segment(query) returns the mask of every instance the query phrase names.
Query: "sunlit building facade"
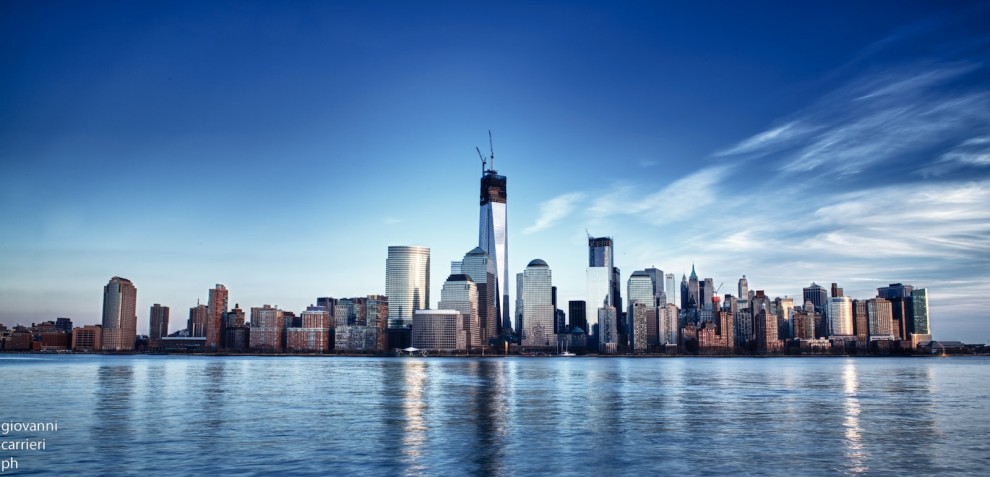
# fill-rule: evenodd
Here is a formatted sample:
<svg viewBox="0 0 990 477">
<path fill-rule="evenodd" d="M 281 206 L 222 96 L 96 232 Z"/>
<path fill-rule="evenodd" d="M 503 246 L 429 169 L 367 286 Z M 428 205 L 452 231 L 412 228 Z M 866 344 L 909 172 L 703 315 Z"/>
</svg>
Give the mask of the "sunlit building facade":
<svg viewBox="0 0 990 477">
<path fill-rule="evenodd" d="M 426 247 L 414 246 L 389 246 L 386 264 L 386 292 L 389 302 L 389 308 L 388 327 L 393 328 L 398 328 L 411 326 L 415 310 L 429 309 L 430 297 L 430 249 Z"/>
<path fill-rule="evenodd" d="M 463 316 L 456 310 L 418 310 L 414 313 L 411 334 L 411 346 L 423 350 L 450 352 L 467 349 L 466 333 L 463 327 Z"/>
<path fill-rule="evenodd" d="M 495 267 L 494 261 L 489 254 L 478 246 L 465 255 L 460 266 L 460 272 L 470 277 L 476 286 L 478 297 L 478 307 L 479 339 L 482 346 L 486 346 L 491 338 L 497 338 L 501 324 L 500 305 L 496 292 Z"/>
<path fill-rule="evenodd" d="M 501 313 L 501 327 L 510 328 L 509 297 L 508 290 L 509 286 L 507 228 L 507 179 L 492 168 L 483 171 L 480 186 L 479 248 L 489 254 L 493 261 L 495 280 L 490 286 L 494 287 L 493 291 L 499 302 L 495 310 Z"/>
<path fill-rule="evenodd" d="M 460 312 L 464 321 L 463 328 L 467 335 L 467 347 L 472 348 L 478 348 L 482 346 L 482 342 L 480 334 L 480 327 L 478 305 L 479 301 L 477 287 L 473 280 L 466 274 L 451 274 L 445 282 L 441 291 L 441 298 L 437 308 L 456 310 Z"/>
<path fill-rule="evenodd" d="M 521 333 L 521 339 L 520 344 L 524 347 L 556 347 L 556 338 L 554 334 L 554 317 L 555 311 L 552 298 L 552 282 L 551 271 L 546 262 L 540 259 L 533 259 L 527 266 L 525 270 L 517 275 L 519 303 L 521 309 L 516 312 L 521 318 L 517 331 Z"/>
</svg>

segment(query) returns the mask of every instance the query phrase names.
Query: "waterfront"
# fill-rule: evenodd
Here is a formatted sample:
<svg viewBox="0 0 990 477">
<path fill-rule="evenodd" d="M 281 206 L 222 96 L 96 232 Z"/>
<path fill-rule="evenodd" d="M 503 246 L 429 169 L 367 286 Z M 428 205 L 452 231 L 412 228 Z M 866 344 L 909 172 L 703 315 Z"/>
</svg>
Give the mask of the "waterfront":
<svg viewBox="0 0 990 477">
<path fill-rule="evenodd" d="M 544 475 L 659 474 L 720 475 L 733 474 L 874 475 L 982 473 L 990 464 L 989 421 L 985 397 L 990 393 L 990 359 L 983 357 L 921 358 L 672 358 L 668 359 L 526 358 L 360 358 L 42 355 L 0 356 L 2 418 L 3 422 L 55 422 L 59 431 L 42 434 L 12 433 L 3 440 L 46 439 L 44 451 L 3 452 L 0 459 L 12 456 L 20 463 L 15 475 L 327 475 Z"/>
</svg>

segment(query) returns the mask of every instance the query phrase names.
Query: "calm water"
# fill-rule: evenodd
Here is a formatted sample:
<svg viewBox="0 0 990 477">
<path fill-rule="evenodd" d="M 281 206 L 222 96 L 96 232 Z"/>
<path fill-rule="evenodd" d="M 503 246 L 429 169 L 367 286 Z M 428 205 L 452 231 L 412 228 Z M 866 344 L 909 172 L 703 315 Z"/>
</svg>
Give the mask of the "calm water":
<svg viewBox="0 0 990 477">
<path fill-rule="evenodd" d="M 12 433 L 2 439 L 46 438 L 46 451 L 0 451 L 0 459 L 15 458 L 20 466 L 12 475 L 544 475 L 754 475 L 928 474 L 987 475 L 990 462 L 990 358 L 741 358 L 731 359 L 681 358 L 659 359 L 542 358 L 474 359 L 106 356 L 0 356 L 0 418 L 4 421 L 58 421 L 57 433 Z"/>
</svg>

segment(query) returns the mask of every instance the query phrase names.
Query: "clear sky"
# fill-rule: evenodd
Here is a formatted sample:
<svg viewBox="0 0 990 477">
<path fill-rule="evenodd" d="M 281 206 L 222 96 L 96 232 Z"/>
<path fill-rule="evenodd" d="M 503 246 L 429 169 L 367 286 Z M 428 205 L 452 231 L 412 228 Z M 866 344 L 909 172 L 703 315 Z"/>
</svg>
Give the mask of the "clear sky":
<svg viewBox="0 0 990 477">
<path fill-rule="evenodd" d="M 698 272 L 734 295 L 740 275 L 772 296 L 799 296 L 803 286 L 836 282 L 855 298 L 874 297 L 877 287 L 898 281 L 929 289 L 934 337 L 984 343 L 990 338 L 990 5 L 985 2 L 776 2 L 758 7 L 744 2 L 99 2 L 3 1 L 0 9 L 0 321 L 11 326 L 68 316 L 77 324 L 99 323 L 103 287 L 113 275 L 130 278 L 138 289 L 139 332 L 146 332 L 153 302 L 172 307 L 172 332 L 183 327 L 190 308 L 220 282 L 243 309 L 268 303 L 297 312 L 320 296 L 383 294 L 387 245 L 422 245 L 432 248 L 432 303 L 436 303 L 450 263 L 477 245 L 479 161 L 474 146 L 487 150 L 488 129 L 494 134 L 495 168 L 508 177 L 509 264 L 513 276 L 535 257 L 548 262 L 562 301 L 584 298 L 586 234 L 613 236 L 623 284 L 633 270 L 655 266 L 680 277 L 696 263 Z"/>
</svg>

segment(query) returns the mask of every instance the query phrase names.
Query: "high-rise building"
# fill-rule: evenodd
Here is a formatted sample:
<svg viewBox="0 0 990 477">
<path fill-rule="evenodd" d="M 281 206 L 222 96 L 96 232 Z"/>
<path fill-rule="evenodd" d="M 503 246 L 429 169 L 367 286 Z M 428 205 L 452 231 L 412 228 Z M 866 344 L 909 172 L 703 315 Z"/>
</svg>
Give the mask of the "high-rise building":
<svg viewBox="0 0 990 477">
<path fill-rule="evenodd" d="M 829 299 L 830 305 L 828 316 L 828 321 L 830 325 L 829 336 L 854 336 L 854 325 L 852 309 L 852 300 L 848 296 L 834 296 Z"/>
<path fill-rule="evenodd" d="M 430 249 L 426 247 L 412 246 L 389 246 L 386 264 L 386 293 L 389 303 L 388 327 L 393 328 L 410 327 L 415 310 L 429 309 L 430 291 Z"/>
<path fill-rule="evenodd" d="M 266 352 L 282 352 L 284 348 L 284 341 L 286 325 L 285 312 L 274 306 L 266 304 L 262 307 L 251 307 L 251 326 L 249 336 L 249 349 Z"/>
<path fill-rule="evenodd" d="M 507 217 L 506 213 L 507 195 L 507 177 L 498 174 L 491 163 L 492 168 L 486 170 L 483 162 L 483 174 L 480 185 L 479 247 L 490 255 L 493 261 L 495 278 L 493 285 L 495 295 L 499 301 L 496 311 L 501 313 L 501 327 L 507 329 L 511 328 L 509 309 L 509 287 L 507 229 Z"/>
<path fill-rule="evenodd" d="M 844 295 L 844 293 L 843 288 L 839 287 L 838 286 L 836 282 L 832 282 L 831 285 L 831 296 L 834 297 L 840 297 Z"/>
<path fill-rule="evenodd" d="M 104 288 L 104 294 L 102 320 L 102 332 L 101 343 L 103 351 L 129 351 L 134 349 L 136 338 L 136 328 L 137 324 L 136 309 L 137 302 L 136 297 L 137 291 L 131 281 L 120 277 L 113 277 Z"/>
<path fill-rule="evenodd" d="M 870 340 L 875 340 L 879 339 L 890 340 L 895 338 L 894 333 L 892 319 L 892 307 L 890 301 L 882 297 L 878 297 L 867 300 L 868 333 Z"/>
<path fill-rule="evenodd" d="M 155 303 L 151 308 L 150 313 L 149 342 L 153 343 L 168 335 L 169 317 L 169 307 Z"/>
<path fill-rule="evenodd" d="M 659 345 L 664 346 L 676 346 L 679 341 L 679 332 L 680 328 L 678 320 L 679 311 L 676 305 L 669 303 L 661 308 L 659 315 L 659 323 L 658 327 L 659 339 Z"/>
<path fill-rule="evenodd" d="M 463 329 L 467 335 L 467 348 L 478 348 L 483 346 L 480 333 L 479 309 L 478 305 L 479 301 L 477 285 L 467 274 L 451 274 L 445 282 L 441 291 L 441 298 L 438 305 L 438 309 L 455 310 L 460 311 L 463 321 Z"/>
<path fill-rule="evenodd" d="M 216 284 L 215 288 L 209 290 L 209 295 L 205 336 L 206 338 L 205 347 L 207 351 L 215 351 L 220 347 L 223 330 L 223 316 L 227 312 L 228 304 L 228 291 L 223 284 Z"/>
<path fill-rule="evenodd" d="M 738 281 L 738 300 L 748 300 L 749 292 L 748 280 L 744 274 Z"/>
<path fill-rule="evenodd" d="M 521 319 L 517 329 L 521 336 L 520 344 L 525 347 L 556 347 L 556 338 L 554 334 L 554 307 L 552 301 L 552 286 L 551 271 L 546 263 L 540 259 L 533 259 L 527 266 L 525 270 L 517 275 L 517 281 L 519 285 L 518 300 L 522 311 L 517 310 L 517 314 Z"/>
<path fill-rule="evenodd" d="M 862 347 L 869 339 L 868 315 L 867 308 L 867 300 L 852 300 L 852 307 L 854 330 L 858 340 Z"/>
<path fill-rule="evenodd" d="M 665 282 L 666 282 L 664 290 L 666 294 L 666 303 L 663 305 L 669 304 L 673 304 L 676 306 L 678 305 L 677 300 L 678 293 L 677 293 L 674 274 L 668 272 L 665 276 Z M 662 304 L 657 306 L 663 306 Z"/>
<path fill-rule="evenodd" d="M 609 306 L 616 308 L 621 307 L 621 299 L 619 295 L 618 268 L 614 266 L 614 260 L 613 241 L 611 237 L 588 238 L 589 254 L 588 268 L 586 270 L 587 300 L 586 315 L 589 328 L 587 333 L 592 334 L 598 324 L 599 308 Z"/>
<path fill-rule="evenodd" d="M 206 337 L 206 328 L 209 315 L 207 306 L 202 304 L 197 304 L 197 306 L 190 308 L 188 321 L 187 322 L 188 337 Z"/>
<path fill-rule="evenodd" d="M 494 261 L 488 253 L 479 247 L 475 247 L 465 255 L 460 267 L 462 273 L 470 277 L 477 287 L 478 302 L 479 339 L 482 346 L 487 346 L 490 340 L 497 337 L 501 326 L 500 304 L 496 292 L 496 278 Z"/>
<path fill-rule="evenodd" d="M 586 302 L 582 300 L 572 300 L 568 302 L 568 314 L 569 324 L 572 328 L 577 327 L 587 333 L 589 332 L 587 322 Z"/>
<path fill-rule="evenodd" d="M 696 272 L 694 264 L 692 264 L 692 271 L 688 280 L 688 292 L 687 305 L 683 308 L 692 309 L 697 309 L 701 307 L 700 285 L 698 276 Z"/>
<path fill-rule="evenodd" d="M 809 287 L 803 288 L 803 301 L 812 303 L 814 307 L 814 312 L 820 315 L 823 322 L 827 317 L 829 307 L 827 290 L 813 282 Z M 816 337 L 826 337 L 829 331 L 816 323 L 815 333 Z"/>
<path fill-rule="evenodd" d="M 617 351 L 618 339 L 617 322 L 618 318 L 616 308 L 609 305 L 597 308 L 598 315 L 597 319 L 599 328 L 599 340 L 598 347 L 599 353 L 606 354 L 612 354 Z"/>
<path fill-rule="evenodd" d="M 657 306 L 659 306 L 657 285 L 662 286 L 662 273 L 652 273 L 648 270 L 633 272 L 627 282 L 628 315 L 631 323 L 636 324 L 636 311 L 635 306 L 638 302 L 644 309 L 638 312 L 643 315 L 644 336 L 636 336 L 634 325 L 630 331 L 631 339 L 642 339 L 646 346 L 653 346 L 659 343 L 659 336 L 657 314 Z M 658 293 L 663 293 L 661 289 Z"/>
<path fill-rule="evenodd" d="M 794 298 L 785 297 L 775 299 L 778 324 L 778 338 L 784 340 L 785 340 L 791 337 L 791 329 L 792 329 L 790 321 L 794 306 Z"/>
<path fill-rule="evenodd" d="M 912 306 L 910 323 L 911 325 L 911 335 L 913 346 L 917 347 L 918 342 L 924 340 L 931 340 L 931 334 L 928 307 L 928 296 L 926 287 L 919 289 L 913 289 L 911 293 Z"/>
</svg>

